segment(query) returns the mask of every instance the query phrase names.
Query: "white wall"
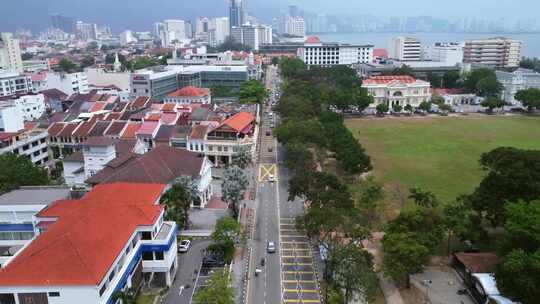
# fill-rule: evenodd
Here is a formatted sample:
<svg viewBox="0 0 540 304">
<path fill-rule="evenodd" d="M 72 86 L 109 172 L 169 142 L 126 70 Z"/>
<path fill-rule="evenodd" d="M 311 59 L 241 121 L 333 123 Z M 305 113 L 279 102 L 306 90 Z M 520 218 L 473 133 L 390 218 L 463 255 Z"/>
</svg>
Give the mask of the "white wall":
<svg viewBox="0 0 540 304">
<path fill-rule="evenodd" d="M 45 286 L 35 287 L 31 286 L 23 287 L 14 287 L 0 286 L 0 293 L 15 293 L 15 304 L 25 304 L 19 302 L 16 293 L 27 293 L 60 292 L 60 297 L 54 297 L 48 296 L 48 300 L 49 304 L 71 304 L 75 303 L 80 304 L 87 304 L 106 303 L 104 302 L 100 302 L 98 295 L 98 289 L 94 286 Z"/>
<path fill-rule="evenodd" d="M 9 105 L 11 106 L 0 107 L 0 131 L 7 132 L 16 132 L 24 129 L 24 120 L 17 109 L 15 105 Z"/>
</svg>

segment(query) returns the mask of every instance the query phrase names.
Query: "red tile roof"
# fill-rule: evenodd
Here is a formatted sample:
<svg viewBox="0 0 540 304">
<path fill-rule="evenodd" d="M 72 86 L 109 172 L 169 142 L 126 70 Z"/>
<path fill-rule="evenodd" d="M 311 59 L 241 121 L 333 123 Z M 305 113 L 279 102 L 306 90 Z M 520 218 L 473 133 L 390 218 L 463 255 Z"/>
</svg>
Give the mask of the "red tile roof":
<svg viewBox="0 0 540 304">
<path fill-rule="evenodd" d="M 93 119 L 86 122 L 81 123 L 73 133 L 72 135 L 75 137 L 86 137 L 96 122 Z"/>
<path fill-rule="evenodd" d="M 374 49 L 373 52 L 373 57 L 386 58 L 388 58 L 388 51 L 385 49 Z"/>
<path fill-rule="evenodd" d="M 116 182 L 157 183 L 167 184 L 179 177 L 184 176 L 190 176 L 197 179 L 202 169 L 204 158 L 199 157 L 197 153 L 192 152 L 167 146 L 158 146 L 145 154 L 141 155 L 135 154 L 126 154 L 122 157 L 124 161 L 118 161 L 118 158 L 108 163 L 105 168 L 88 179 L 87 182 L 91 184 L 99 184 Z"/>
<path fill-rule="evenodd" d="M 433 93 L 441 95 L 450 94 L 462 94 L 464 91 L 462 89 L 456 88 L 435 88 L 434 90 L 433 88 Z"/>
<path fill-rule="evenodd" d="M 207 125 L 198 125 L 194 127 L 193 128 L 191 131 L 190 136 L 191 139 L 204 139 L 207 133 L 208 127 Z"/>
<path fill-rule="evenodd" d="M 111 136 L 115 136 L 120 134 L 120 133 L 124 128 L 127 122 L 125 121 L 115 121 L 111 123 L 111 124 L 105 132 L 104 135 Z"/>
<path fill-rule="evenodd" d="M 250 128 L 252 123 L 255 121 L 255 117 L 250 113 L 246 112 L 240 112 L 224 121 L 219 128 L 223 126 L 227 126 L 238 132 L 243 133 L 247 133 L 248 129 Z"/>
<path fill-rule="evenodd" d="M 68 123 L 59 133 L 57 136 L 64 137 L 71 137 L 74 130 L 77 128 L 78 124 L 79 123 Z"/>
<path fill-rule="evenodd" d="M 192 86 L 188 86 L 181 89 L 180 89 L 168 94 L 168 97 L 202 97 L 207 96 L 210 94 L 210 90 L 205 88 L 199 88 Z"/>
<path fill-rule="evenodd" d="M 96 112 L 104 109 L 106 105 L 106 103 L 104 102 L 95 102 L 90 109 L 89 113 L 90 112 Z"/>
<path fill-rule="evenodd" d="M 161 111 L 166 112 L 173 112 L 175 109 L 177 105 L 174 103 L 166 103 L 162 105 L 161 110 Z"/>
<path fill-rule="evenodd" d="M 411 76 L 405 75 L 394 75 L 390 76 L 375 76 L 371 77 L 368 79 L 363 81 L 363 84 L 387 84 L 394 81 L 398 81 L 404 83 L 413 83 L 417 80 Z"/>
<path fill-rule="evenodd" d="M 49 126 L 48 131 L 49 136 L 54 137 L 58 136 L 58 135 L 62 130 L 66 124 L 67 123 L 61 122 L 56 122 Z"/>
<path fill-rule="evenodd" d="M 316 36 L 312 36 L 308 37 L 305 41 L 306 44 L 314 44 L 321 43 L 321 40 Z"/>
<path fill-rule="evenodd" d="M 149 97 L 139 96 L 133 101 L 129 104 L 129 108 L 132 109 L 132 110 L 141 108 L 146 106 L 150 99 Z"/>
<path fill-rule="evenodd" d="M 122 139 L 135 139 L 136 132 L 138 131 L 141 126 L 141 123 L 135 122 L 130 122 L 125 128 L 122 133 L 120 137 Z"/>
<path fill-rule="evenodd" d="M 80 200 L 58 201 L 38 214 L 42 217 L 58 217 L 58 221 L 49 226 L 47 230 L 31 243 L 10 263 L 0 270 L 0 285 L 9 286 L 44 286 L 89 285 L 98 286 L 138 226 L 148 226 L 154 224 L 163 209 L 156 203 L 164 189 L 163 184 L 137 184 L 117 183 L 97 186 Z"/>
</svg>

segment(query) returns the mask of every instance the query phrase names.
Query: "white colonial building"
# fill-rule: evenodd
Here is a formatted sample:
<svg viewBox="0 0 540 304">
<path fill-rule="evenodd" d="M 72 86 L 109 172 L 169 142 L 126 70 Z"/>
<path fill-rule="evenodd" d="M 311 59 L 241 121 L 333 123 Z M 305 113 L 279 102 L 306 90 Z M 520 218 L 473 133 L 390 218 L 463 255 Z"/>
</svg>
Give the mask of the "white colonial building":
<svg viewBox="0 0 540 304">
<path fill-rule="evenodd" d="M 164 103 L 174 103 L 183 105 L 187 105 L 195 103 L 202 104 L 211 104 L 211 94 L 209 89 L 205 88 L 199 88 L 192 86 L 188 86 L 170 93 L 164 98 Z"/>
<path fill-rule="evenodd" d="M 369 94 L 373 96 L 374 100 L 373 107 L 384 102 L 390 106 L 397 105 L 405 106 L 409 104 L 414 107 L 418 107 L 422 102 L 431 100 L 431 86 L 429 82 L 418 80 L 410 76 L 403 76 L 375 76 L 365 80 L 362 82 L 362 86 L 368 90 Z"/>
<path fill-rule="evenodd" d="M 520 102 L 513 98 L 518 91 L 530 88 L 536 88 L 540 89 L 540 74 L 532 70 L 521 68 L 513 72 L 496 71 L 497 80 L 503 85 L 504 89 L 502 92 L 502 99 L 508 103 L 514 105 Z"/>
</svg>

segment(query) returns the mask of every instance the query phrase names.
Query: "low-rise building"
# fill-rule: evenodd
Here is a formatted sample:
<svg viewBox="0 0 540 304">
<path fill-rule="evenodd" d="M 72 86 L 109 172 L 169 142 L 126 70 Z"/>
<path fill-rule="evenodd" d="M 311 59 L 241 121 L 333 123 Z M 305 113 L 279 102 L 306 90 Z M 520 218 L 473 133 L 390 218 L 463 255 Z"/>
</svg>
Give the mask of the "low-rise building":
<svg viewBox="0 0 540 304">
<path fill-rule="evenodd" d="M 188 86 L 170 93 L 165 97 L 164 102 L 167 103 L 173 103 L 185 105 L 194 103 L 207 104 L 211 104 L 211 94 L 209 89 L 205 88 L 199 88 L 191 86 Z"/>
<path fill-rule="evenodd" d="M 34 95 L 23 95 L 6 101 L 0 102 L 0 105 L 7 105 L 11 104 L 15 105 L 16 110 L 19 116 L 25 121 L 33 121 L 38 119 L 42 117 L 46 110 L 45 99 L 44 94 L 36 94 Z"/>
<path fill-rule="evenodd" d="M 20 249 L 29 243 L 39 232 L 39 227 L 37 227 L 34 216 L 39 212 L 55 201 L 70 198 L 70 188 L 55 186 L 42 186 L 36 187 L 32 186 L 30 187 L 23 187 L 0 195 L 0 268 L 18 253 Z"/>
<path fill-rule="evenodd" d="M 519 101 L 515 100 L 515 95 L 518 91 L 531 88 L 536 88 L 540 89 L 540 74 L 532 70 L 520 68 L 513 72 L 500 71 L 500 70 L 495 71 L 498 81 L 502 84 L 504 88 L 501 94 L 503 100 L 510 104 L 515 105 L 519 103 Z"/>
<path fill-rule="evenodd" d="M 11 153 L 18 155 L 23 155 L 29 158 L 35 165 L 46 165 L 50 160 L 50 153 L 47 140 L 48 134 L 46 129 L 35 128 L 28 130 L 22 130 L 18 132 L 0 132 L 0 154 Z"/>
<path fill-rule="evenodd" d="M 69 95 L 77 93 L 84 94 L 89 93 L 89 88 L 87 76 L 85 72 L 71 73 L 44 72 L 42 73 L 36 73 L 30 75 L 32 81 L 32 85 L 34 92 L 38 92 L 43 90 L 54 89 L 58 89 L 65 93 Z"/>
<path fill-rule="evenodd" d="M 33 92 L 34 90 L 30 76 L 28 76 L 15 72 L 3 72 L 5 73 L 0 72 L 0 97 L 17 95 L 18 94 L 25 94 Z"/>
<path fill-rule="evenodd" d="M 177 244 L 176 240 L 178 229 L 176 222 L 164 221 L 164 207 L 158 203 L 166 187 L 161 184 L 142 184 L 115 183 L 97 186 L 82 198 L 77 200 L 59 200 L 39 212 L 35 217 L 36 224 L 42 233 L 25 247 L 0 270 L 0 292 L 3 303 L 53 303 L 66 304 L 77 303 L 100 304 L 113 303 L 113 293 L 131 288 L 138 290 L 144 283 L 164 287 L 171 286 L 177 271 Z"/>
<path fill-rule="evenodd" d="M 431 100 L 431 86 L 429 82 L 418 80 L 410 76 L 376 76 L 365 80 L 362 83 L 362 87 L 366 88 L 371 96 L 373 96 L 374 100 L 373 106 L 380 104 L 385 103 L 389 106 L 398 105 L 404 106 L 409 105 L 417 107 L 423 102 Z"/>
</svg>

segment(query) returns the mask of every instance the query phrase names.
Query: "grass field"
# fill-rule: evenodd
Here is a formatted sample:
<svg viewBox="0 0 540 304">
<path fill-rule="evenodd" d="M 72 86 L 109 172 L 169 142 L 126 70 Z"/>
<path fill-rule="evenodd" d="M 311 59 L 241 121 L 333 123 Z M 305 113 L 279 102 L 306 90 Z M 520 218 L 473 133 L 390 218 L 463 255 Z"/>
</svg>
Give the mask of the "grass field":
<svg viewBox="0 0 540 304">
<path fill-rule="evenodd" d="M 480 116 L 470 116 L 466 117 L 441 117 L 371 118 L 346 120 L 346 124 L 371 156 L 374 166 L 374 173 L 378 180 L 383 182 L 390 195 L 389 199 L 395 203 L 405 202 L 409 186 L 419 186 L 424 189 L 433 191 L 441 200 L 446 201 L 453 199 L 458 195 L 472 192 L 481 180 L 483 173 L 478 162 L 481 154 L 501 146 L 510 146 L 527 149 L 540 149 L 540 118 L 516 116 L 510 117 Z"/>
</svg>

